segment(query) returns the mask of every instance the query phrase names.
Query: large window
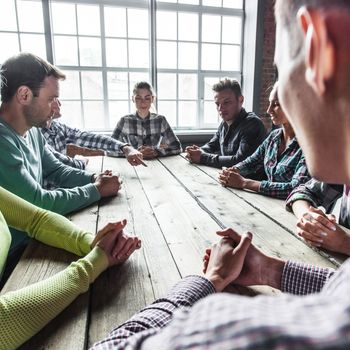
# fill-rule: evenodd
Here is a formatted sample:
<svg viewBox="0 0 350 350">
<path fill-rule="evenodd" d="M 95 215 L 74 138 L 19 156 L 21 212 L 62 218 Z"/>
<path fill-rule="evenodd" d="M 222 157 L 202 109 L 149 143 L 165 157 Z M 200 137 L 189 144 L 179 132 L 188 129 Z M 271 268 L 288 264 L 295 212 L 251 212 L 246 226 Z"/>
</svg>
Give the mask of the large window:
<svg viewBox="0 0 350 350">
<path fill-rule="evenodd" d="M 90 130 L 108 131 L 113 129 L 120 117 L 134 110 L 131 95 L 133 85 L 140 80 L 151 81 L 157 90 L 157 110 L 165 115 L 172 126 L 178 129 L 203 129 L 217 127 L 218 118 L 213 101 L 212 85 L 223 77 L 237 78 L 241 82 L 242 68 L 243 0 L 129 0 L 0 0 L 0 63 L 9 56 L 21 51 L 29 51 L 51 60 L 67 74 L 67 79 L 61 85 L 63 120 L 71 125 Z"/>
</svg>

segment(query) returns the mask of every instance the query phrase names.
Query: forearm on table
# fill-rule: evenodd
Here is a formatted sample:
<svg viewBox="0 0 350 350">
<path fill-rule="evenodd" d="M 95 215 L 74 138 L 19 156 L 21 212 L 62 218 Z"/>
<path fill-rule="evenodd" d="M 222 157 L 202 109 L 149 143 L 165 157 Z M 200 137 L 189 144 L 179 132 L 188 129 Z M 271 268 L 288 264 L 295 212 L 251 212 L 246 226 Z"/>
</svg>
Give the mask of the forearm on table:
<svg viewBox="0 0 350 350">
<path fill-rule="evenodd" d="M 260 181 L 248 179 L 244 179 L 243 183 L 243 187 L 241 188 L 251 190 L 257 192 L 259 192 L 260 187 L 261 183 Z"/>
<path fill-rule="evenodd" d="M 297 219 L 300 219 L 303 215 L 304 213 L 308 211 L 311 206 L 312 206 L 311 203 L 305 200 L 297 200 L 292 203 L 292 210 Z"/>
</svg>

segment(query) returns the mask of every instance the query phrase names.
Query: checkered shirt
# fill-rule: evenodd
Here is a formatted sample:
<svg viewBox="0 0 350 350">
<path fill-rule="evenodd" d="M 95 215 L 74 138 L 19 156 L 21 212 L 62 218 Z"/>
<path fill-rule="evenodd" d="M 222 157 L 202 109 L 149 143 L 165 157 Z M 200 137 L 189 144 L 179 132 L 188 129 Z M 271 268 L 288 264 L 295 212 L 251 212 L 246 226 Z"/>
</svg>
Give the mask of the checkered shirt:
<svg viewBox="0 0 350 350">
<path fill-rule="evenodd" d="M 132 114 L 122 117 L 118 123 L 112 135 L 112 137 L 120 141 L 130 144 L 135 148 L 142 146 L 150 146 L 154 147 L 160 156 L 175 155 L 181 153 L 182 150 L 180 142 L 164 116 L 153 113 L 151 113 L 145 118 L 140 118 L 136 112 L 136 114 Z"/>
<path fill-rule="evenodd" d="M 91 349 L 141 349 L 145 350 L 164 349 L 218 349 L 222 350 L 237 349 L 271 350 L 284 349 L 324 349 L 350 349 L 350 259 L 336 272 L 331 269 L 291 262 L 286 263 L 282 277 L 282 289 L 285 293 L 275 296 L 262 295 L 251 297 L 222 293 L 214 295 L 214 287 L 207 279 L 197 276 L 190 276 L 180 281 L 165 298 L 158 300 L 135 315 L 131 319 L 115 329 L 102 341 L 94 345 Z"/>
<path fill-rule="evenodd" d="M 70 157 L 61 157 L 57 154 L 60 153 L 66 156 L 66 150 L 67 144 L 74 144 L 78 146 L 110 152 L 116 155 L 122 154 L 121 148 L 127 144 L 118 141 L 108 136 L 80 130 L 76 128 L 72 128 L 64 124 L 54 120 L 49 128 L 41 128 L 42 132 L 49 146 L 58 152 L 54 155 L 64 163 L 71 166 L 76 167 L 79 165 L 76 160 Z"/>
<path fill-rule="evenodd" d="M 310 178 L 303 153 L 295 137 L 281 155 L 278 153 L 283 135 L 282 129 L 278 129 L 271 132 L 265 140 L 251 156 L 236 165 L 239 170 L 241 175 L 249 178 L 253 175 L 262 170 L 266 173 L 267 179 L 262 181 L 259 189 L 259 193 L 276 198 L 286 199 L 293 189 L 303 183 L 307 182 Z"/>
<path fill-rule="evenodd" d="M 216 133 L 210 141 L 200 148 L 205 152 L 201 156 L 200 163 L 206 165 L 218 168 L 225 166 L 228 167 L 232 166 L 241 161 L 242 161 L 252 154 L 263 141 L 266 135 L 266 130 L 261 120 L 253 112 L 247 113 L 243 108 L 235 120 L 230 126 L 224 121 L 220 124 Z"/>
</svg>

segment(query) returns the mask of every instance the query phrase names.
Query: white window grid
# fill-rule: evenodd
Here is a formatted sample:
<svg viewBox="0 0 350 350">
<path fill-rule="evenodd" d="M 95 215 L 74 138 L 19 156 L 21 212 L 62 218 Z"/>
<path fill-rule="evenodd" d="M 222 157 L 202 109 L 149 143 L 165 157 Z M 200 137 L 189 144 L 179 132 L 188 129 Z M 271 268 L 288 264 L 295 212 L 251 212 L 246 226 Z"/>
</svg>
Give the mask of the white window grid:
<svg viewBox="0 0 350 350">
<path fill-rule="evenodd" d="M 175 129 L 210 129 L 216 127 L 219 121 L 213 101 L 212 95 L 208 94 L 210 85 L 224 77 L 234 78 L 241 82 L 242 76 L 244 10 L 244 0 L 170 0 L 166 1 L 146 0 L 42 0 L 12 0 L 16 7 L 16 19 L 17 27 L 10 30 L 0 30 L 0 34 L 9 33 L 18 37 L 18 51 L 23 51 L 22 39 L 23 35 L 40 35 L 45 36 L 46 48 L 46 58 L 57 65 L 69 75 L 74 74 L 78 75 L 79 86 L 75 87 L 73 97 L 68 95 L 72 89 L 62 96 L 66 122 L 82 128 L 93 130 L 109 131 L 113 129 L 118 119 L 127 112 L 132 112 L 134 108 L 131 98 L 131 93 L 134 82 L 140 77 L 151 82 L 156 89 L 162 74 L 171 74 L 175 77 L 176 83 L 175 95 L 170 98 L 158 96 L 159 113 L 166 115 Z M 72 4 L 76 7 L 80 5 L 94 5 L 99 7 L 100 35 L 80 34 L 77 27 L 75 34 L 59 34 L 63 38 L 75 38 L 78 46 L 82 38 L 94 38 L 100 40 L 101 50 L 101 63 L 97 65 L 81 65 L 81 50 L 77 54 L 78 60 L 77 64 L 58 64 L 54 50 L 55 40 L 58 36 L 53 30 L 51 9 L 56 4 Z M 110 36 L 105 33 L 104 18 L 104 8 L 135 9 L 143 9 L 148 11 L 149 28 L 147 37 L 143 39 L 130 37 L 127 32 L 124 37 Z M 241 19 L 241 40 L 234 45 L 239 48 L 240 60 L 239 67 L 234 70 L 223 70 L 221 56 L 224 43 L 222 39 L 223 33 L 222 27 L 223 18 L 229 16 Z M 219 69 L 202 69 L 202 44 L 213 44 L 213 42 L 202 40 L 202 19 L 208 15 L 218 16 L 220 20 L 220 40 L 216 43 L 220 51 Z M 19 22 L 17 4 L 26 1 L 30 3 L 41 2 L 43 14 L 43 30 L 33 32 L 22 30 Z M 123 67 L 111 67 L 107 65 L 106 50 L 106 43 L 111 38 L 119 40 L 126 40 L 127 50 L 127 65 Z M 128 47 L 130 40 L 146 40 L 149 47 L 149 67 L 129 67 Z M 176 38 L 170 39 L 157 38 L 155 34 L 157 13 L 164 11 L 176 14 Z M 179 40 L 179 14 L 198 14 L 198 40 Z M 170 68 L 163 68 L 157 67 L 157 45 L 162 42 L 171 42 L 175 44 L 177 54 L 176 67 Z M 197 67 L 190 69 L 183 69 L 179 67 L 179 45 L 185 43 L 197 44 L 198 58 Z M 102 78 L 102 94 L 96 98 L 84 97 L 83 77 L 94 72 L 98 72 Z M 124 76 L 128 94 L 123 96 L 109 96 L 108 81 L 108 76 L 114 74 Z M 192 75 L 196 77 L 196 95 L 189 98 L 181 96 L 179 80 Z M 185 103 L 192 104 L 191 123 L 186 124 L 185 119 L 181 112 L 181 108 Z M 171 103 L 173 107 L 173 119 L 160 109 L 165 103 Z M 103 115 L 105 120 L 99 121 L 97 116 L 88 115 L 90 110 L 94 112 L 95 105 L 95 112 Z M 111 117 L 112 109 L 125 112 Z M 237 9 L 232 6 L 236 1 Z M 211 117 L 214 112 L 216 119 Z M 125 29 L 128 30 L 128 22 Z M 41 56 L 44 56 L 41 49 Z M 76 17 L 76 26 L 78 21 Z"/>
</svg>

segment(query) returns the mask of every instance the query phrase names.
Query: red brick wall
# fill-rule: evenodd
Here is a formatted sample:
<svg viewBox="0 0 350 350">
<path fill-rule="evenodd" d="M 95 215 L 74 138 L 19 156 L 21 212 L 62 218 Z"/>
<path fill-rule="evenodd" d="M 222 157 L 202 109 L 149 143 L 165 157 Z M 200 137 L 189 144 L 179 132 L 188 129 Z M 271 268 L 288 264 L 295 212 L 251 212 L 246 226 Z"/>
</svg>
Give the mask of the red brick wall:
<svg viewBox="0 0 350 350">
<path fill-rule="evenodd" d="M 275 70 L 273 65 L 275 44 L 275 31 L 274 8 L 274 0 L 266 0 L 265 3 L 264 24 L 263 45 L 262 73 L 261 82 L 261 91 L 259 111 L 258 110 L 259 115 L 262 119 L 267 127 L 267 128 L 271 128 L 271 123 L 269 117 L 265 114 L 268 106 L 268 100 L 270 89 L 273 84 L 275 77 Z"/>
</svg>

